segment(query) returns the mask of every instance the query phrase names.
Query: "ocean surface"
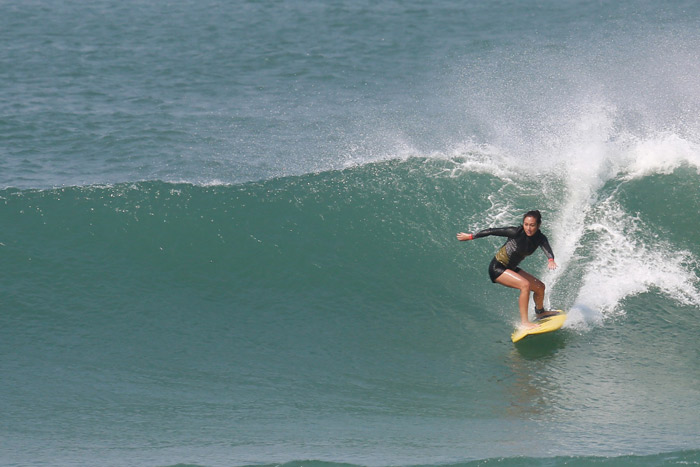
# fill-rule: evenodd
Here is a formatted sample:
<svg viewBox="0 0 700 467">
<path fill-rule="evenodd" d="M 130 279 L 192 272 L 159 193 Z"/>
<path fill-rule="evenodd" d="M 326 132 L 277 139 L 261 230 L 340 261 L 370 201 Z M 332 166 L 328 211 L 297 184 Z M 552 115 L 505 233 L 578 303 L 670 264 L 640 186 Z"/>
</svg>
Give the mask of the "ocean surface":
<svg viewBox="0 0 700 467">
<path fill-rule="evenodd" d="M 641 466 L 700 465 L 700 3 L 694 1 L 222 0 L 0 0 L 0 465 L 380 467 L 397 466 Z M 560 268 L 550 273 L 539 251 L 520 265 L 547 283 L 547 305 L 570 312 L 563 330 L 513 345 L 509 338 L 517 320 L 517 292 L 490 283 L 486 267 L 503 238 L 458 243 L 455 233 L 517 224 L 529 209 L 539 209 Z"/>
</svg>

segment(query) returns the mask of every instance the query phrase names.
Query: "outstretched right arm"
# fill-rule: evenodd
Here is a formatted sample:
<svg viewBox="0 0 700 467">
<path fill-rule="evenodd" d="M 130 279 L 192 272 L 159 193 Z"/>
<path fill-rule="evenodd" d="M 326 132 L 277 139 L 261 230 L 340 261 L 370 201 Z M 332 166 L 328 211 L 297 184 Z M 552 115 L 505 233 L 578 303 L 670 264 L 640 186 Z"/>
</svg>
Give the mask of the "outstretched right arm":
<svg viewBox="0 0 700 467">
<path fill-rule="evenodd" d="M 518 227 L 504 227 L 500 228 L 493 228 L 485 229 L 473 234 L 461 232 L 457 234 L 457 239 L 461 241 L 466 241 L 488 236 L 493 236 L 512 237 L 518 232 Z"/>
</svg>

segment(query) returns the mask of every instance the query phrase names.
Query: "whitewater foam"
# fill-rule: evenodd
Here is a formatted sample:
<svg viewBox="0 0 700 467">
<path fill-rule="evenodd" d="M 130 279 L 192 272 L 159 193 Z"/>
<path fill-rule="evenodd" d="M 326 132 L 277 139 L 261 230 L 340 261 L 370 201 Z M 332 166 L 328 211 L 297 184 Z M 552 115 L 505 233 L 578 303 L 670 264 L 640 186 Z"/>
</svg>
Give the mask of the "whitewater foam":
<svg viewBox="0 0 700 467">
<path fill-rule="evenodd" d="M 680 167 L 685 165 L 696 168 L 700 174 L 700 145 L 696 142 L 683 137 L 675 132 L 664 131 L 654 137 L 635 141 L 629 149 L 628 158 L 630 162 L 626 168 L 625 178 L 629 180 L 653 174 L 669 174 Z"/>
<path fill-rule="evenodd" d="M 582 284 L 570 316 L 569 325 L 574 326 L 581 322 L 601 322 L 605 317 L 626 312 L 621 306 L 625 299 L 654 290 L 661 293 L 679 304 L 700 306 L 700 285 L 694 271 L 697 267 L 697 261 L 689 251 L 675 249 L 666 241 L 651 232 L 639 217 L 632 217 L 625 213 L 612 196 L 593 208 L 589 218 L 596 221 L 586 225 L 585 234 L 595 239 L 586 243 L 592 254 L 583 274 Z"/>
</svg>

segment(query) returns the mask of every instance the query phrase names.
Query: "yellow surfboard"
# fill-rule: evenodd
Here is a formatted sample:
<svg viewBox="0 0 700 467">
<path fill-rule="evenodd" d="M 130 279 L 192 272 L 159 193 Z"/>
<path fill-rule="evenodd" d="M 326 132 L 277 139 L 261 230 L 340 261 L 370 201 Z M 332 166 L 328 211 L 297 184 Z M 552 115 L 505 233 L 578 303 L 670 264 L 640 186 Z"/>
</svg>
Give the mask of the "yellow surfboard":
<svg viewBox="0 0 700 467">
<path fill-rule="evenodd" d="M 541 319 L 536 321 L 537 327 L 530 329 L 519 328 L 514 331 L 511 336 L 512 343 L 515 343 L 528 336 L 556 331 L 562 327 L 566 319 L 567 315 L 562 310 L 557 310 L 559 314 Z"/>
</svg>

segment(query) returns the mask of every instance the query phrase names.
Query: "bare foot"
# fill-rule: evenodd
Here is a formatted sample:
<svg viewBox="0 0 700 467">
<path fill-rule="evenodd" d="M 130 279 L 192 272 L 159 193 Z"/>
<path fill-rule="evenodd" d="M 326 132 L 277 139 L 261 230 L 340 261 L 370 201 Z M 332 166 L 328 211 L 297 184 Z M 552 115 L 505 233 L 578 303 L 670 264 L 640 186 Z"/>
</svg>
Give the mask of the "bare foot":
<svg viewBox="0 0 700 467">
<path fill-rule="evenodd" d="M 528 321 L 529 322 L 521 322 L 521 323 L 520 327 L 527 330 L 533 329 L 537 327 L 537 324 L 532 323 Z"/>
</svg>

